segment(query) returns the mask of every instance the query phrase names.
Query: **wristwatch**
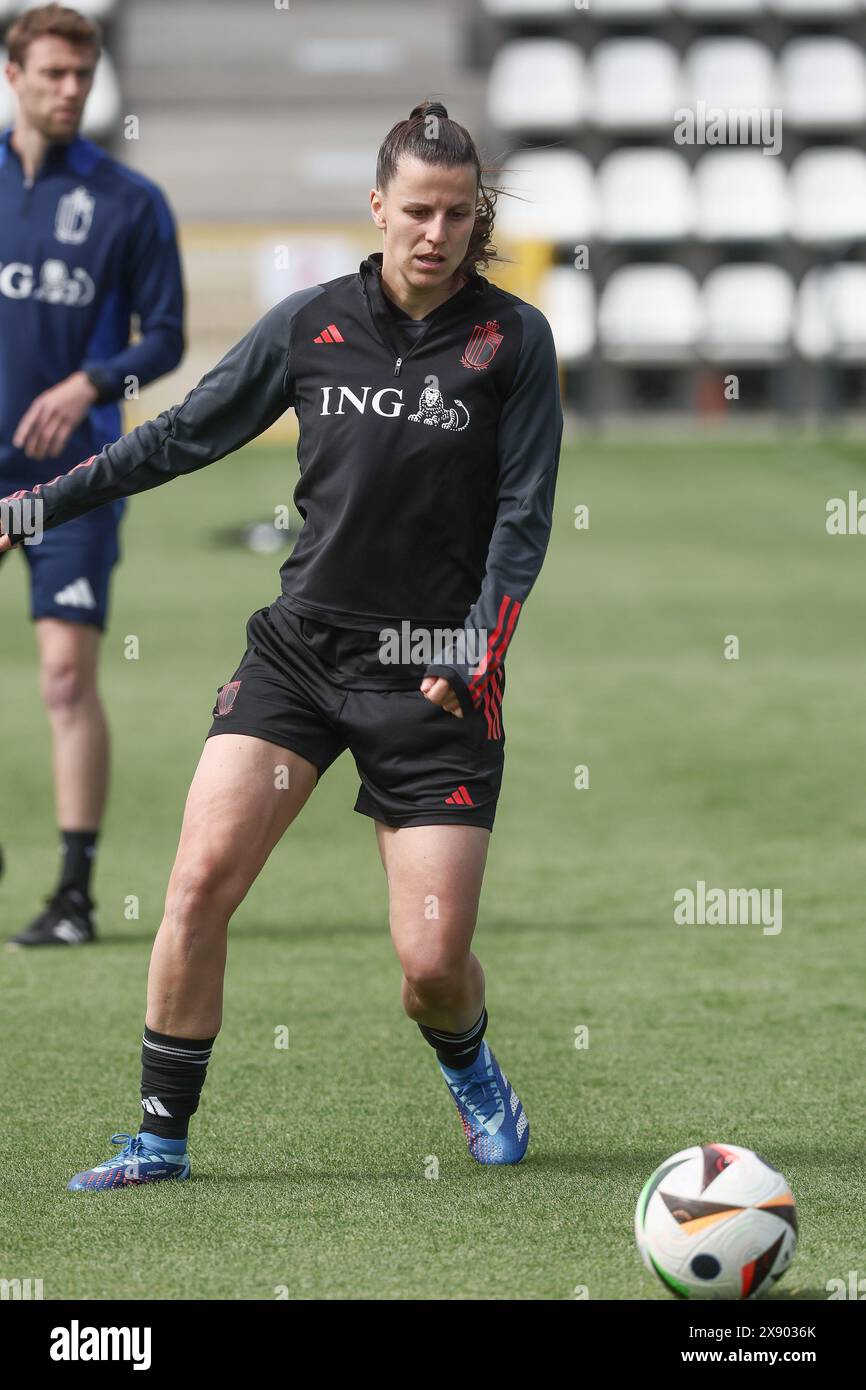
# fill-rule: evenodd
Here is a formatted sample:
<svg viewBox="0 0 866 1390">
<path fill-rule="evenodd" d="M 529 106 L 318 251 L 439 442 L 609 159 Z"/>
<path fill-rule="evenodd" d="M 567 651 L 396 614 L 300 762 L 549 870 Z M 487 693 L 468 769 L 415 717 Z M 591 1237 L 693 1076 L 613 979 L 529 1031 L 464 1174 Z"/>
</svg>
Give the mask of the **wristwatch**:
<svg viewBox="0 0 866 1390">
<path fill-rule="evenodd" d="M 84 373 L 97 391 L 96 404 L 111 399 L 114 393 L 112 386 L 107 376 L 102 372 L 97 369 L 87 369 Z"/>
</svg>

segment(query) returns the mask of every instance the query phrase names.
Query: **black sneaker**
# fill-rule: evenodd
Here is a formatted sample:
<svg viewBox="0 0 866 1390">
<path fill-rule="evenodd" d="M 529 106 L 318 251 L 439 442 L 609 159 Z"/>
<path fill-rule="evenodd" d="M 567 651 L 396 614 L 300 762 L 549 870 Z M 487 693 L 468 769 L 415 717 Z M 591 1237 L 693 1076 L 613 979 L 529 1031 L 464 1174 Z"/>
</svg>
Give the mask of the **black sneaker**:
<svg viewBox="0 0 866 1390">
<path fill-rule="evenodd" d="M 70 889 L 46 899 L 46 909 L 40 914 L 22 931 L 7 942 L 7 948 L 13 948 L 46 945 L 76 945 L 94 941 L 96 933 L 92 915 L 94 904 L 77 889 Z"/>
</svg>

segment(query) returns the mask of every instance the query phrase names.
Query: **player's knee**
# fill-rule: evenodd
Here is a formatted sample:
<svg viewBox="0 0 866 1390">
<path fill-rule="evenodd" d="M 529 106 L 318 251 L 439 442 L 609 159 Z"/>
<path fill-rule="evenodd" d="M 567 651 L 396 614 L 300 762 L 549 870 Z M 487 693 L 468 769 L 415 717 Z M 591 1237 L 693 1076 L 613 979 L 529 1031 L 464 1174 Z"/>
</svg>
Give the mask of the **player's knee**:
<svg viewBox="0 0 866 1390">
<path fill-rule="evenodd" d="M 244 898 L 249 885 L 238 874 L 237 865 L 227 857 L 204 853 L 186 857 L 176 863 L 170 879 L 166 901 L 166 915 L 179 925 L 186 923 L 196 924 L 204 920 L 211 920 L 215 923 L 224 918 L 228 918 Z"/>
<path fill-rule="evenodd" d="M 414 993 L 431 1001 L 448 999 L 463 984 L 466 966 L 467 953 L 456 954 L 445 950 L 431 952 L 429 948 L 403 961 L 403 974 Z"/>
<path fill-rule="evenodd" d="M 79 708 L 89 699 L 95 697 L 95 691 L 91 677 L 84 667 L 72 659 L 50 660 L 42 665 L 40 676 L 40 684 L 43 701 L 49 712 L 59 714 L 68 713 Z"/>
</svg>

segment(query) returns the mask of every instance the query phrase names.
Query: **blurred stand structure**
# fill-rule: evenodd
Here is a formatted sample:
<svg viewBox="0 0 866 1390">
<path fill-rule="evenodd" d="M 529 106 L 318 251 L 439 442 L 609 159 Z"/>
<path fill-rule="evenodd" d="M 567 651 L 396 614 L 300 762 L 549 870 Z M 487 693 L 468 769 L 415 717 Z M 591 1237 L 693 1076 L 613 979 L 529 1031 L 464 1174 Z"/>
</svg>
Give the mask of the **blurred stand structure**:
<svg viewBox="0 0 866 1390">
<path fill-rule="evenodd" d="M 189 351 L 181 369 L 132 403 L 130 424 L 179 399 L 266 308 L 299 287 L 352 271 L 380 241 L 367 212 L 378 146 L 386 131 L 423 96 L 436 95 L 472 130 L 508 195 L 500 199 L 496 243 L 513 264 L 491 267 L 491 278 L 542 307 L 555 331 L 567 404 L 585 419 L 618 419 L 636 412 L 722 420 L 762 411 L 829 416 L 866 407 L 866 0 L 445 0 L 433 7 L 418 0 L 326 0 L 252 4 L 247 0 L 89 0 L 78 7 L 103 19 L 108 49 L 88 110 L 86 132 L 166 187 L 179 217 L 190 298 Z M 294 434 L 291 412 L 271 433 Z"/>
</svg>

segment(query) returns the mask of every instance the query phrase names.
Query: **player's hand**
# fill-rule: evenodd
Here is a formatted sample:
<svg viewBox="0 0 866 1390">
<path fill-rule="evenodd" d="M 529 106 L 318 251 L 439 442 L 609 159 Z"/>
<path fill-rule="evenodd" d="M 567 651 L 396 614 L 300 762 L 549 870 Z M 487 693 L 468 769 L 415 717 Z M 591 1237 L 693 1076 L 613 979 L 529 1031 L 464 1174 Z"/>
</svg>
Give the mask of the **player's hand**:
<svg viewBox="0 0 866 1390">
<path fill-rule="evenodd" d="M 446 679 L 427 676 L 422 681 L 420 688 L 425 697 L 434 703 L 442 706 L 449 712 L 459 718 L 463 718 L 463 711 L 458 698 L 450 684 Z"/>
<path fill-rule="evenodd" d="M 7 535 L 0 533 L 0 554 L 13 548 L 10 538 Z"/>
<path fill-rule="evenodd" d="M 79 371 L 37 396 L 20 420 L 12 440 L 14 447 L 22 449 L 29 458 L 38 460 L 56 457 L 62 452 L 71 433 L 81 422 L 97 398 L 98 392 L 85 373 Z"/>
</svg>

